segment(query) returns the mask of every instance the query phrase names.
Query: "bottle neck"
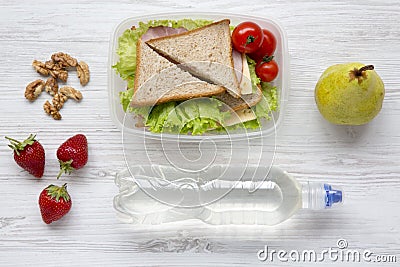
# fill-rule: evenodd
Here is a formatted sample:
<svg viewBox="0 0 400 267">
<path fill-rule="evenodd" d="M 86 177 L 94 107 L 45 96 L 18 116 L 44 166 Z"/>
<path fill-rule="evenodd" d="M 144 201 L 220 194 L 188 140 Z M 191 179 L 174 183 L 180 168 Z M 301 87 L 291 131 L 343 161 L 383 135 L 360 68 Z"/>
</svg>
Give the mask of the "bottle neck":
<svg viewBox="0 0 400 267">
<path fill-rule="evenodd" d="M 307 182 L 302 184 L 302 208 L 307 209 L 319 210 L 328 208 L 332 207 L 336 203 L 342 203 L 343 199 L 341 190 L 332 189 L 331 185 L 320 183 Z"/>
</svg>

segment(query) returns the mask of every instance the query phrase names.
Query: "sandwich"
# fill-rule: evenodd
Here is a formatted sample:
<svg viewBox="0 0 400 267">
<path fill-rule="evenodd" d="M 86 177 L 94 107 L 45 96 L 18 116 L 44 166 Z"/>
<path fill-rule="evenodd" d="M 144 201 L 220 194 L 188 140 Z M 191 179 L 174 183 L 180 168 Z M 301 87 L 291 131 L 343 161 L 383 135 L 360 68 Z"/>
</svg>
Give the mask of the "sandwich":
<svg viewBox="0 0 400 267">
<path fill-rule="evenodd" d="M 241 94 L 241 90 L 235 72 L 232 54 L 231 38 L 229 25 L 230 21 L 226 19 L 193 30 L 178 34 L 170 35 L 146 41 L 148 45 L 160 54 L 174 62 L 180 64 L 191 73 L 194 75 L 218 85 L 224 86 L 234 97 L 239 98 Z"/>
<path fill-rule="evenodd" d="M 277 108 L 276 88 L 268 84 L 261 83 L 254 72 L 255 62 L 245 55 L 232 50 L 229 21 L 228 19 L 215 22 L 200 20 L 185 19 L 178 21 L 150 21 L 126 30 L 119 40 L 119 47 L 117 51 L 120 60 L 113 66 L 123 79 L 128 82 L 128 89 L 121 93 L 121 103 L 125 111 L 132 112 L 143 121 L 143 125 L 153 132 L 161 132 L 202 134 L 209 131 L 224 130 L 228 127 L 233 128 L 259 128 L 261 119 L 270 119 L 270 111 Z"/>
<path fill-rule="evenodd" d="M 134 86 L 134 94 L 132 100 L 131 105 L 136 107 L 145 106 L 152 106 L 167 102 L 185 100 L 197 97 L 207 97 L 222 93 L 226 90 L 224 87 L 206 82 L 197 78 L 160 55 L 140 39 L 137 44 L 137 61 L 136 74 Z"/>
</svg>

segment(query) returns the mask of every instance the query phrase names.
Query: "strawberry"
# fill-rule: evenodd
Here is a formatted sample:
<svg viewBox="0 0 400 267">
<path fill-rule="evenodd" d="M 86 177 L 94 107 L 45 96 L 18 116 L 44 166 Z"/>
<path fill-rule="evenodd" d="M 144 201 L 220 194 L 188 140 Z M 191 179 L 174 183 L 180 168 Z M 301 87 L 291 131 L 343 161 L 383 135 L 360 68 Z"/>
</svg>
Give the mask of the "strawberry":
<svg viewBox="0 0 400 267">
<path fill-rule="evenodd" d="M 71 198 L 67 191 L 66 184 L 60 187 L 55 185 L 51 184 L 42 191 L 39 197 L 39 201 L 38 201 L 42 218 L 45 223 L 49 224 L 60 219 L 70 211 L 72 204 Z"/>
<path fill-rule="evenodd" d="M 78 134 L 68 139 L 62 144 L 60 146 L 57 151 L 57 157 L 60 163 L 60 171 L 57 177 L 58 179 L 64 171 L 66 173 L 71 173 L 71 171 L 75 169 L 79 169 L 86 165 L 88 158 L 88 145 L 86 136 L 82 134 Z"/>
<path fill-rule="evenodd" d="M 14 159 L 17 164 L 25 170 L 34 176 L 40 178 L 43 176 L 45 164 L 45 152 L 43 146 L 35 139 L 36 135 L 30 134 L 28 138 L 22 142 L 16 140 L 8 137 L 4 137 L 10 141 L 9 147 L 14 150 Z"/>
</svg>

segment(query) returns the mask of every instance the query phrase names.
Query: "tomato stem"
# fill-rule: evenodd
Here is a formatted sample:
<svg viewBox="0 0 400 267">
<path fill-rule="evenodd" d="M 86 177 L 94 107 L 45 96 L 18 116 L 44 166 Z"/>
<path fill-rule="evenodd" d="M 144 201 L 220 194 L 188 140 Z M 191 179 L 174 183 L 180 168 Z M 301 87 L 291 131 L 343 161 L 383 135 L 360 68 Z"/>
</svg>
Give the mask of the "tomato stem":
<svg viewBox="0 0 400 267">
<path fill-rule="evenodd" d="M 254 42 L 255 41 L 255 37 L 251 35 L 248 35 L 247 39 L 246 40 L 246 45 L 247 45 Z"/>
<path fill-rule="evenodd" d="M 262 62 L 267 63 L 271 61 L 274 57 L 273 55 L 269 56 L 267 55 L 263 57 Z"/>
</svg>

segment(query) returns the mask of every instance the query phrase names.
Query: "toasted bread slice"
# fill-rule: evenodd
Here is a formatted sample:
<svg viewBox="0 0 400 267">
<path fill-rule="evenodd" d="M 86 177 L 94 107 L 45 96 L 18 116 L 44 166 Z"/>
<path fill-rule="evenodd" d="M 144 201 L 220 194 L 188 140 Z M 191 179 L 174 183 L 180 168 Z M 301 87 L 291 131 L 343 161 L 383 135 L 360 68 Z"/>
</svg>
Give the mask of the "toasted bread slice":
<svg viewBox="0 0 400 267">
<path fill-rule="evenodd" d="M 250 107 L 254 106 L 261 101 L 262 93 L 259 87 L 258 86 L 256 91 L 255 89 L 252 94 L 243 95 L 239 98 L 235 98 L 226 92 L 215 96 L 216 98 L 224 103 L 229 106 L 232 110 L 236 111 L 244 109 Z"/>
<path fill-rule="evenodd" d="M 232 55 L 232 45 L 229 25 L 230 21 L 226 19 L 193 30 L 178 34 L 171 35 L 154 39 L 147 41 L 147 44 L 156 51 L 173 62 L 181 64 L 185 69 L 195 76 L 218 85 L 223 86 L 235 97 L 240 97 L 241 93 L 240 86 L 235 73 Z"/>
<path fill-rule="evenodd" d="M 153 50 L 145 43 L 139 40 L 137 44 L 137 63 L 134 90 L 134 94 L 132 100 L 132 106 L 150 106 L 170 101 L 185 100 L 192 98 L 211 96 L 221 93 L 225 91 L 224 87 L 208 83 L 198 79 L 161 56 Z"/>
</svg>

